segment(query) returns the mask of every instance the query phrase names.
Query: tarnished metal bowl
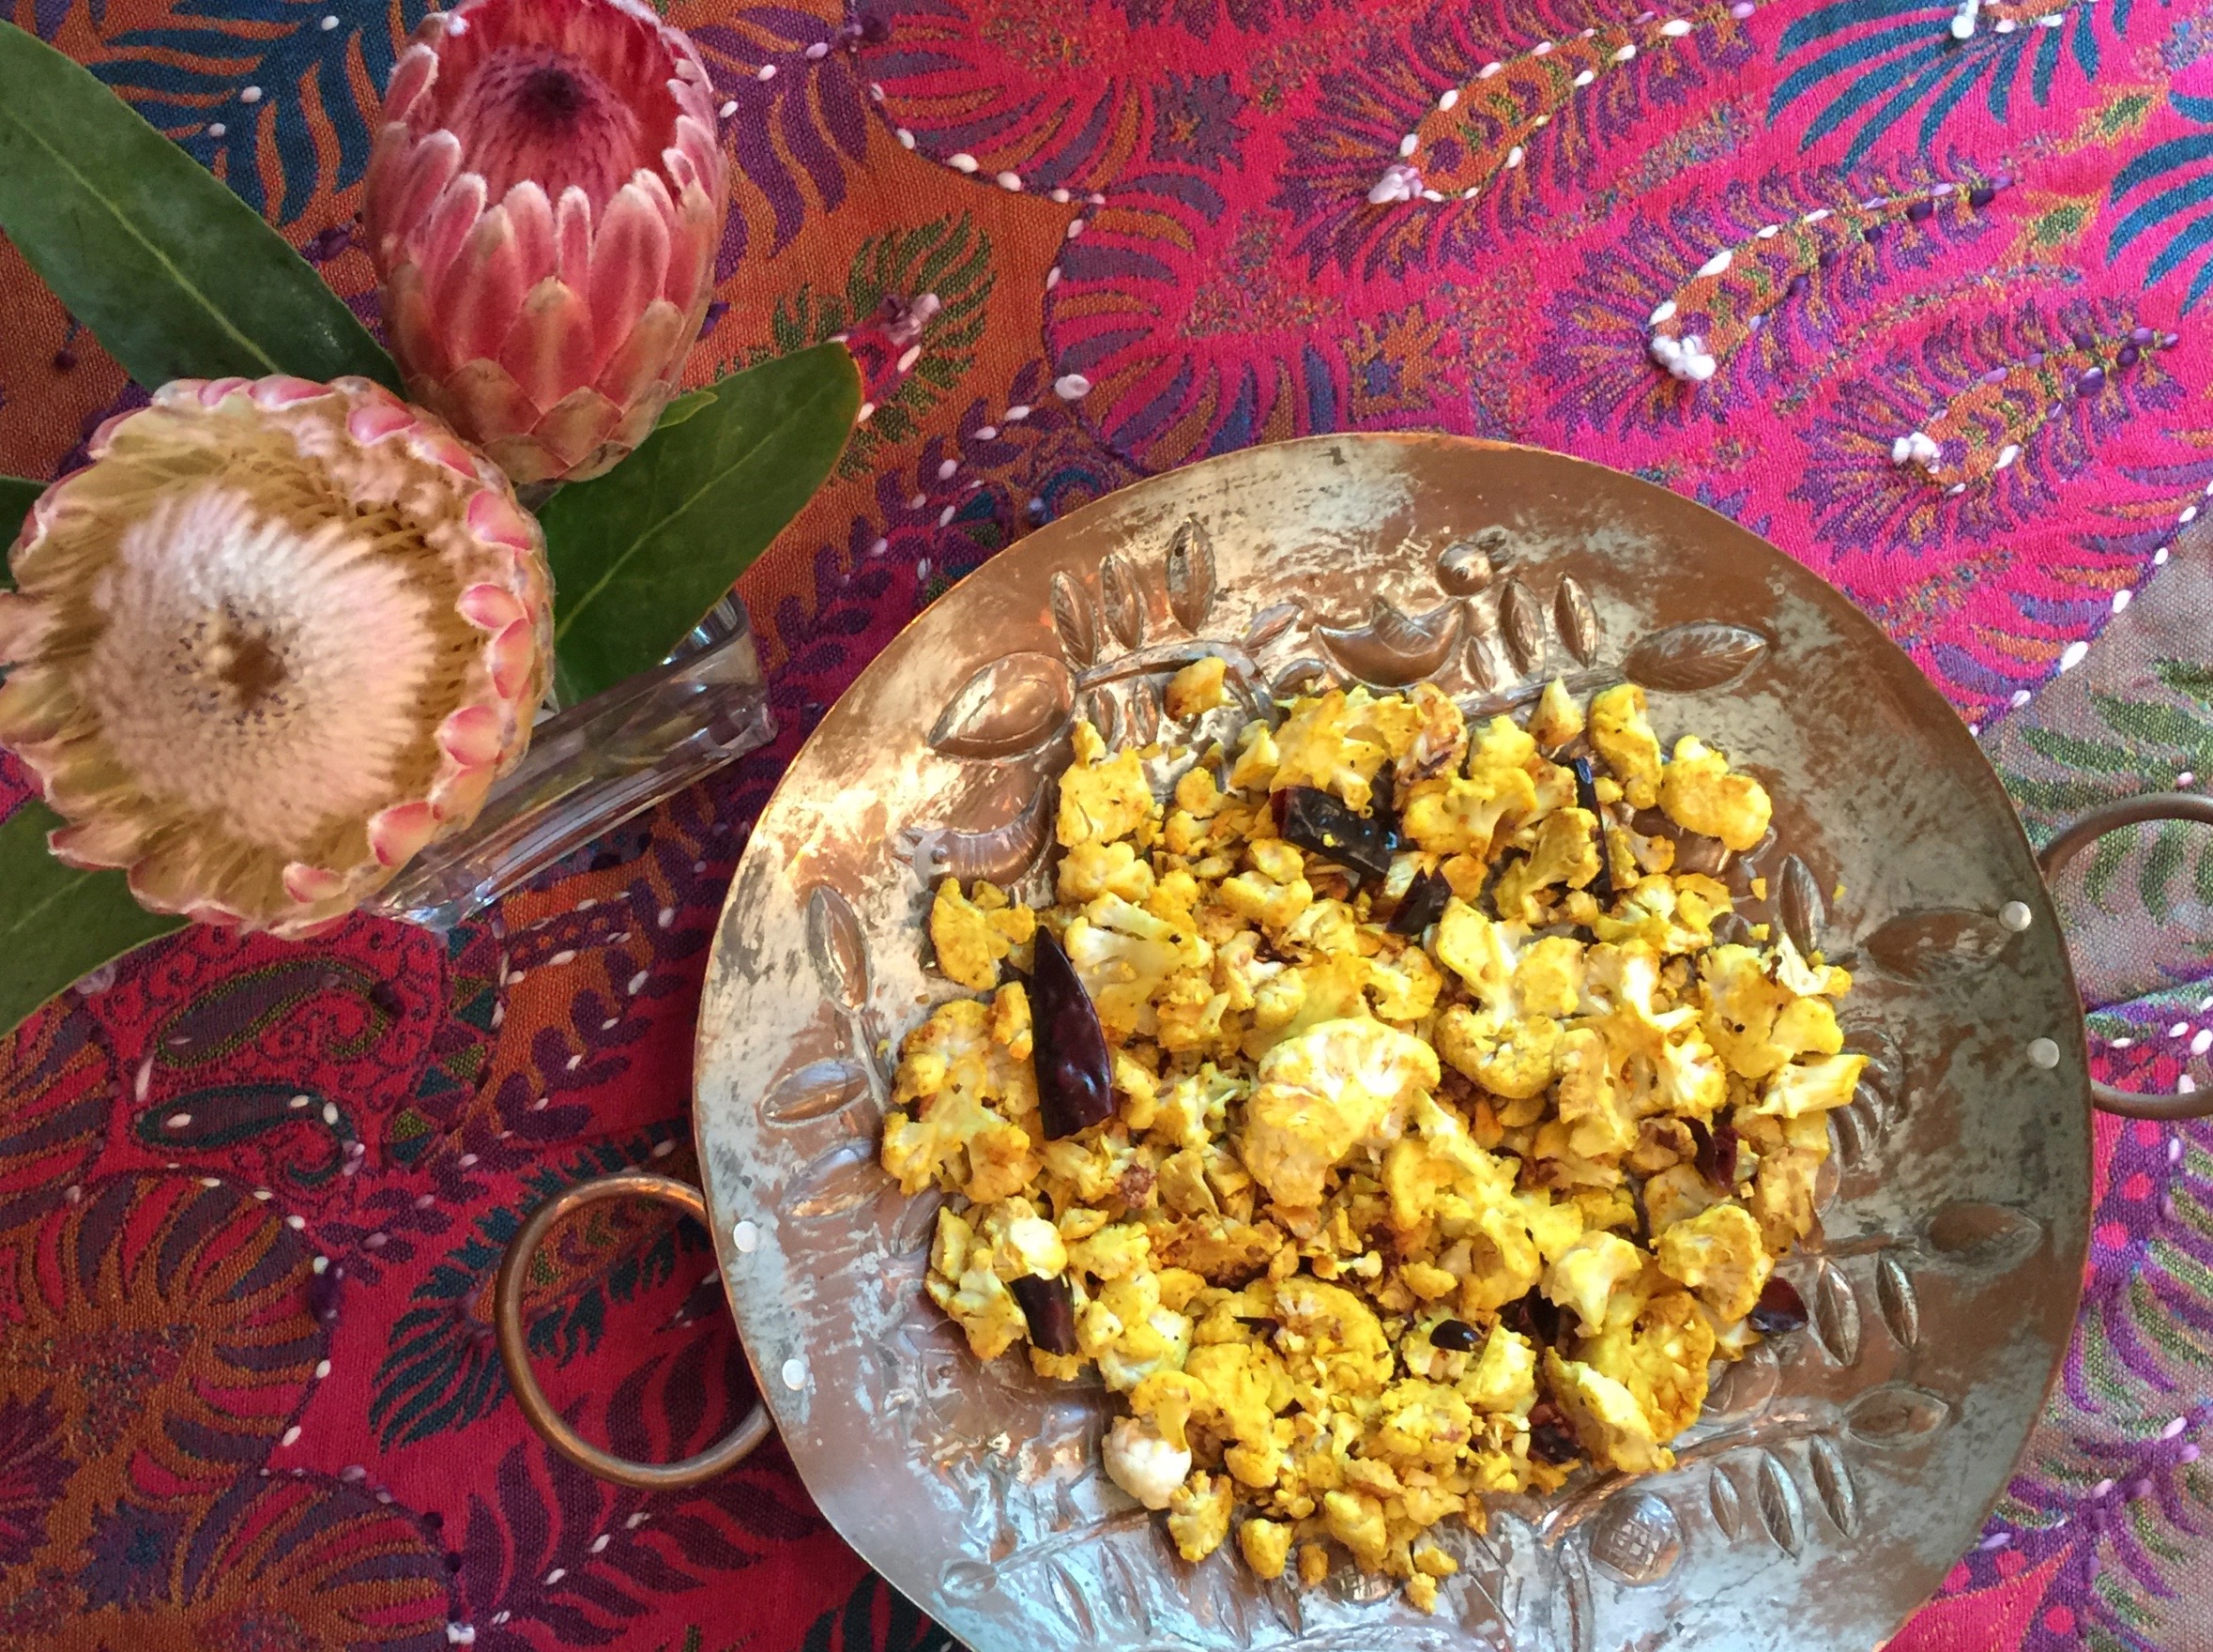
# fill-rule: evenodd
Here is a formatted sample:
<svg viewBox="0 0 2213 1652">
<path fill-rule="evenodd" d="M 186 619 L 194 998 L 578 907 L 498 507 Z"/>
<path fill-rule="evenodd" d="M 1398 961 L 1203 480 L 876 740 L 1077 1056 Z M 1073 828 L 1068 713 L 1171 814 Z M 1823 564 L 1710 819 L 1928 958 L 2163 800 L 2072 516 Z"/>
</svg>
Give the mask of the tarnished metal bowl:
<svg viewBox="0 0 2213 1652">
<path fill-rule="evenodd" d="M 1526 1652 L 1870 1648 L 1894 1632 L 1978 1533 L 2065 1354 L 2085 1254 L 2093 1095 L 2073 976 L 2037 864 L 1997 779 L 1963 727 L 1907 658 L 1837 592 L 1746 530 L 1658 487 L 1560 455 L 1439 436 L 1360 435 L 1260 447 L 1144 482 L 1049 526 L 992 560 L 925 612 L 874 662 L 807 741 L 755 831 L 727 897 L 700 1013 L 694 1121 L 705 1194 L 639 1172 L 571 1190 L 526 1226 L 500 1281 L 502 1344 L 525 1408 L 572 1460 L 632 1484 L 679 1485 L 726 1467 L 774 1425 L 828 1519 L 890 1581 L 977 1650 L 1511 1647 Z M 1777 803 L 1775 837 L 1750 859 L 1769 895 L 1744 908 L 1854 970 L 1847 1041 L 1871 1057 L 1859 1097 L 1838 1114 L 1818 1231 L 1779 1271 L 1801 1288 L 1812 1323 L 1728 1369 L 1666 1476 L 1580 1477 L 1553 1497 L 1495 1504 L 1488 1535 L 1450 1537 L 1463 1565 L 1432 1617 L 1350 1572 L 1311 1590 L 1257 1581 L 1227 1549 L 1194 1568 L 1096 1466 L 1106 1396 L 1039 1383 L 1015 1359 L 980 1367 L 920 1288 L 936 1201 L 903 1199 L 875 1160 L 897 1040 L 954 987 L 924 967 L 931 873 L 1045 887 L 1051 782 L 1078 713 L 1120 738 L 1149 739 L 1167 676 L 1200 652 L 1223 655 L 1248 708 L 1313 681 L 1440 682 L 1475 714 L 1523 703 L 1554 674 L 1582 691 L 1627 677 L 1649 689 L 1663 741 L 1695 728 L 1764 780 Z M 686 1202 L 709 1223 L 768 1413 L 692 1462 L 648 1470 L 596 1451 L 551 1413 L 522 1358 L 520 1268 L 550 1222 L 580 1201 L 640 1191 Z M 2202 799 L 2149 799 L 2126 813 L 2209 815 Z M 2062 859 L 2118 818 L 2084 821 L 2047 856 Z M 2098 1098 L 2155 1114 L 2208 1100 L 2144 1101 Z"/>
</svg>

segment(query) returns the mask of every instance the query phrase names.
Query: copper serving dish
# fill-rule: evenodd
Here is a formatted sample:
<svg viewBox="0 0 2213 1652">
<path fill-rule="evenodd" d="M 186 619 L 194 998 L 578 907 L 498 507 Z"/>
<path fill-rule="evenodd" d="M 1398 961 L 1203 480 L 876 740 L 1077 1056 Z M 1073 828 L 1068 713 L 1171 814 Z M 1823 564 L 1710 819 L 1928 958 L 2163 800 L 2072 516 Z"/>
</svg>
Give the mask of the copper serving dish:
<svg viewBox="0 0 2213 1652">
<path fill-rule="evenodd" d="M 2037 859 L 1975 741 L 1907 658 L 1833 589 L 1743 528 L 1658 487 L 1560 455 L 1436 436 L 1324 436 L 1247 451 L 1141 482 L 1036 532 L 954 588 L 885 650 L 815 730 L 757 825 L 729 891 L 701 1006 L 694 1122 L 706 1192 L 637 1172 L 572 1188 L 526 1225 L 500 1279 L 502 1352 L 530 1416 L 572 1461 L 630 1484 L 680 1485 L 720 1471 L 776 1427 L 826 1516 L 872 1564 L 976 1652 L 1140 1648 L 1514 1648 L 1520 1652 L 1870 1648 L 1894 1632 L 1979 1532 L 2066 1351 L 2085 1253 L 2093 1101 L 2076 986 Z M 1227 1549 L 1193 1568 L 1096 1465 L 1105 1394 L 1047 1386 L 1011 1358 L 982 1369 L 920 1289 L 936 1200 L 904 1200 L 874 1160 L 897 1040 L 954 987 L 924 967 L 929 872 L 1045 887 L 1051 786 L 1076 713 L 1130 739 L 1150 737 L 1166 677 L 1200 651 L 1225 655 L 1249 706 L 1307 681 L 1441 682 L 1477 715 L 1522 703 L 1555 673 L 1581 691 L 1627 676 L 1648 687 L 1662 740 L 1694 727 L 1764 778 L 1778 803 L 1775 840 L 1753 858 L 1772 898 L 1750 909 L 1855 970 L 1847 1037 L 1873 1058 L 1858 1099 L 1839 1113 L 1816 1236 L 1782 1267 L 1809 1302 L 1812 1323 L 1729 1369 L 1667 1476 L 1580 1478 L 1552 1498 L 1495 1505 L 1488 1535 L 1453 1537 L 1463 1566 L 1431 1617 L 1350 1571 L 1311 1591 L 1255 1580 Z M 691 1462 L 649 1469 L 598 1452 L 551 1413 L 522 1358 L 520 1265 L 556 1218 L 588 1200 L 640 1192 L 682 1202 L 708 1221 L 765 1400 L 735 1436 Z M 2187 798 L 2148 800 L 2075 828 L 2047 854 L 2053 864 L 2124 817 L 2213 811 Z M 2139 1113 L 2208 1102 L 2097 1096 Z"/>
</svg>

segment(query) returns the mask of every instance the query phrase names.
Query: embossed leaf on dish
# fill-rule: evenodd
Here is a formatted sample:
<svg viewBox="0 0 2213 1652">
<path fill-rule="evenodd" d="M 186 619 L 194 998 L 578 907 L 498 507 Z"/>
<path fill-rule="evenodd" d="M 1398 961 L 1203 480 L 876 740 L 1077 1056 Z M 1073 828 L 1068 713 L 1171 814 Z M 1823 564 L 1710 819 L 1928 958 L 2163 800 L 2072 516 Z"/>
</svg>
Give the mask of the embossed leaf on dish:
<svg viewBox="0 0 2213 1652">
<path fill-rule="evenodd" d="M 1709 1422 L 1732 1423 L 1747 1421 L 1763 1411 L 1780 1386 L 1780 1367 L 1772 1343 L 1763 1340 L 1737 1360 L 1727 1364 L 1709 1390 L 1701 1418 Z"/>
<path fill-rule="evenodd" d="M 1488 692 L 1496 689 L 1501 680 L 1492 636 L 1482 626 L 1475 626 L 1471 632 L 1465 652 L 1464 666 L 1473 686 L 1480 691 Z"/>
<path fill-rule="evenodd" d="M 1215 564 L 1212 537 L 1195 515 L 1186 519 L 1177 529 L 1168 549 L 1165 577 L 1170 609 L 1185 629 L 1197 635 L 1203 629 L 1217 594 Z"/>
<path fill-rule="evenodd" d="M 1861 950 L 1887 973 L 1908 982 L 1926 985 L 1947 984 L 1989 966 L 2000 956 L 2013 936 L 1990 915 L 1964 909 L 1940 908 L 1911 910 L 1893 917 L 1866 938 Z"/>
<path fill-rule="evenodd" d="M 1842 1170 L 1856 1169 L 1869 1151 L 1871 1140 L 1867 1115 L 1855 1101 L 1831 1112 L 1829 1117 L 1834 1155 Z"/>
<path fill-rule="evenodd" d="M 1108 628 L 1125 648 L 1134 649 L 1141 645 L 1144 634 L 1144 605 L 1142 590 L 1135 570 L 1122 552 L 1109 554 L 1100 565 L 1100 599 Z"/>
<path fill-rule="evenodd" d="M 1673 1510 L 1664 1499 L 1649 1492 L 1634 1491 L 1616 1494 L 1592 1521 L 1588 1539 L 1592 1561 L 1622 1581 L 1632 1585 L 1654 1583 L 1671 1571 L 1683 1553 L 1682 1531 Z"/>
<path fill-rule="evenodd" d="M 1304 612 L 1298 604 L 1286 602 L 1271 604 L 1255 615 L 1240 639 L 1240 647 L 1249 654 L 1257 653 L 1290 629 Z"/>
<path fill-rule="evenodd" d="M 1458 645 L 1465 620 L 1460 604 L 1450 602 L 1419 615 L 1406 615 L 1384 597 L 1374 597 L 1366 624 L 1340 626 L 1318 625 L 1315 629 L 1340 665 L 1362 681 L 1383 687 L 1404 687 L 1435 674 Z"/>
<path fill-rule="evenodd" d="M 1821 949 L 1823 931 L 1826 922 L 1826 906 L 1819 885 L 1805 863 L 1795 853 L 1786 856 L 1778 874 L 1778 908 L 1784 929 L 1800 953 L 1809 956 Z"/>
<path fill-rule="evenodd" d="M 908 857 L 921 879 L 931 885 L 949 875 L 968 883 L 982 879 L 1003 887 L 1018 880 L 1035 863 L 1052 837 L 1056 782 L 1016 771 L 1017 785 L 1027 794 L 1017 812 L 1000 825 L 966 830 L 951 823 L 913 831 L 908 841 Z"/>
<path fill-rule="evenodd" d="M 1793 1558 L 1803 1553 L 1808 1536 L 1803 1502 L 1793 1475 L 1780 1458 L 1771 1450 L 1759 1450 L 1755 1474 L 1755 1506 L 1770 1538 Z"/>
<path fill-rule="evenodd" d="M 781 1077 L 771 1085 L 760 1105 L 761 1117 L 770 1123 L 786 1126 L 829 1117 L 869 1096 L 872 1083 L 867 1069 L 848 1057 L 811 1061 Z"/>
<path fill-rule="evenodd" d="M 1856 1536 L 1861 1524 L 1856 1488 L 1848 1465 L 1832 1440 L 1825 1435 L 1814 1435 L 1807 1443 L 1809 1464 L 1820 1502 L 1831 1521 L 1846 1537 Z"/>
<path fill-rule="evenodd" d="M 986 1562 L 961 1560 L 950 1564 L 939 1573 L 939 1585 L 948 1598 L 957 1600 L 972 1600 L 980 1598 L 996 1585 L 996 1569 Z"/>
<path fill-rule="evenodd" d="M 1335 683 L 1335 676 L 1327 663 L 1309 656 L 1303 656 L 1290 662 L 1275 672 L 1268 684 L 1271 696 L 1278 700 L 1290 698 L 1300 695 L 1322 692 Z"/>
<path fill-rule="evenodd" d="M 1159 737 L 1164 712 L 1159 691 L 1151 680 L 1140 678 L 1132 682 L 1127 692 L 1127 725 L 1133 742 L 1139 747 L 1150 745 Z"/>
<path fill-rule="evenodd" d="M 1098 1640 L 1097 1627 L 1085 1598 L 1085 1589 L 1065 1562 L 1057 1559 L 1047 1564 L 1051 1596 L 1059 1603 L 1085 1644 Z"/>
<path fill-rule="evenodd" d="M 1544 619 L 1536 598 L 1518 576 L 1508 575 L 1501 589 L 1498 610 L 1500 626 L 1509 655 L 1518 671 L 1526 674 L 1534 669 L 1542 654 L 1544 643 Z"/>
<path fill-rule="evenodd" d="M 1115 1583 L 1119 1584 L 1117 1604 L 1122 1616 L 1137 1624 L 1143 1632 L 1151 1633 L 1152 1627 L 1152 1614 L 1135 1567 L 1120 1542 L 1109 1541 L 1101 1546 L 1102 1561 L 1101 1573 L 1103 1578 L 1110 1573 Z"/>
<path fill-rule="evenodd" d="M 1732 1476 L 1725 1465 L 1716 1464 L 1710 1474 L 1708 1492 L 1709 1507 L 1717 1524 L 1726 1538 L 1733 1542 L 1743 1528 L 1743 1499 Z"/>
<path fill-rule="evenodd" d="M 1641 638 L 1625 657 L 1622 668 L 1626 679 L 1654 691 L 1689 693 L 1720 687 L 1740 679 L 1757 664 L 1768 646 L 1766 637 L 1743 626 L 1710 620 L 1674 626 Z"/>
<path fill-rule="evenodd" d="M 1857 1296 L 1851 1282 L 1834 1262 L 1824 1258 L 1820 1262 L 1809 1298 L 1809 1324 L 1824 1351 L 1838 1365 L 1850 1366 L 1856 1362 L 1860 1349 L 1861 1323 Z"/>
<path fill-rule="evenodd" d="M 1073 699 L 1074 682 L 1065 664 L 1056 657 L 1033 651 L 1020 651 L 992 661 L 973 672 L 942 710 L 928 737 L 930 745 L 946 755 L 965 758 L 1003 758 L 1033 750 L 1060 734 L 1066 726 Z"/>
<path fill-rule="evenodd" d="M 1054 574 L 1049 588 L 1049 605 L 1057 632 L 1070 665 L 1078 671 L 1091 665 L 1097 657 L 1097 630 L 1091 600 L 1084 586 L 1070 573 L 1063 571 Z"/>
<path fill-rule="evenodd" d="M 935 1236 L 938 1212 L 944 1202 L 944 1196 L 935 1190 L 925 1190 L 924 1194 L 915 1197 L 899 1216 L 888 1237 L 888 1247 L 895 1257 L 908 1257 L 926 1249 Z"/>
<path fill-rule="evenodd" d="M 1595 607 L 1586 590 L 1572 574 L 1563 575 L 1556 589 L 1553 609 L 1554 627 L 1563 643 L 1579 665 L 1590 665 L 1595 658 L 1599 638 L 1599 628 Z"/>
<path fill-rule="evenodd" d="M 803 1168 L 787 1190 L 782 1212 L 792 1220 L 811 1221 L 844 1216 L 864 1205 L 895 1184 L 878 1164 L 872 1138 L 841 1142 Z"/>
<path fill-rule="evenodd" d="M 1120 700 L 1114 694 L 1097 689 L 1086 695 L 1083 701 L 1083 715 L 1091 722 L 1108 750 L 1118 750 L 1124 742 L 1122 739 L 1124 725 Z"/>
<path fill-rule="evenodd" d="M 843 894 L 830 884 L 816 884 L 806 895 L 805 923 L 808 953 L 831 1000 L 856 1012 L 865 1006 L 871 987 L 865 943 L 858 918 Z"/>
<path fill-rule="evenodd" d="M 1916 1289 L 1898 1249 L 1885 1250 L 1877 1261 L 1876 1280 L 1878 1302 L 1885 1326 L 1901 1347 L 1911 1350 L 1918 1341 L 1920 1312 Z"/>
<path fill-rule="evenodd" d="M 2044 1235 L 2041 1224 L 2035 1218 L 2008 1205 L 1976 1201 L 1953 1201 L 1940 1207 L 1931 1217 L 1926 1231 L 1930 1248 L 1948 1260 L 1975 1267 L 2010 1268 L 2035 1251 Z"/>
<path fill-rule="evenodd" d="M 1846 1430 L 1855 1441 L 1873 1447 L 1895 1448 L 1909 1446 L 1948 1426 L 1954 1409 L 1945 1398 L 1909 1384 L 1888 1384 L 1866 1391 L 1854 1401 L 1846 1413 Z"/>
</svg>

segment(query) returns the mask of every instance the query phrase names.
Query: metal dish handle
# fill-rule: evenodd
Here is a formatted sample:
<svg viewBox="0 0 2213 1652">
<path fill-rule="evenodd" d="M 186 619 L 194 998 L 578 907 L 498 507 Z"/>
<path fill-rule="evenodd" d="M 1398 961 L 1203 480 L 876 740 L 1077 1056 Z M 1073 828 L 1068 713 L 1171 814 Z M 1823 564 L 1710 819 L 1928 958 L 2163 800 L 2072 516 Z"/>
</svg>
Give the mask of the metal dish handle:
<svg viewBox="0 0 2213 1652">
<path fill-rule="evenodd" d="M 2155 820 L 2179 820 L 2213 825 L 2213 797 L 2171 792 L 2144 795 L 2096 808 L 2069 825 L 2048 844 L 2037 858 L 2048 885 L 2059 871 L 2097 839 L 2121 827 Z M 2093 1103 L 2103 1111 L 2129 1118 L 2175 1121 L 2213 1115 L 2213 1092 L 2155 1096 L 2132 1093 L 2093 1079 Z"/>
<path fill-rule="evenodd" d="M 599 1478 L 633 1489 L 655 1491 L 686 1488 L 715 1477 L 749 1455 L 772 1430 L 768 1410 L 759 1401 L 729 1435 L 695 1456 L 669 1464 L 640 1463 L 619 1457 L 583 1439 L 552 1406 L 530 1369 L 522 1309 L 525 1277 L 530 1262 L 549 1230 L 564 1216 L 585 1205 L 615 1198 L 639 1197 L 677 1205 L 705 1223 L 708 1215 L 703 1192 L 686 1183 L 648 1171 L 628 1170 L 602 1176 L 565 1189 L 532 1212 L 507 1248 L 495 1285 L 495 1318 L 499 1350 L 508 1380 L 528 1424 L 555 1451 Z"/>
</svg>

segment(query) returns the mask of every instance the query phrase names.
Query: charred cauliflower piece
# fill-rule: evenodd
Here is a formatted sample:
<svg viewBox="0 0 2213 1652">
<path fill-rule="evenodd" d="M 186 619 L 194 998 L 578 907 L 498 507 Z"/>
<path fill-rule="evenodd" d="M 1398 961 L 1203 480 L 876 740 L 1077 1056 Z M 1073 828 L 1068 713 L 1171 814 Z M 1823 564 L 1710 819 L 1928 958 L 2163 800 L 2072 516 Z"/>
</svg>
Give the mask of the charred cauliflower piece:
<svg viewBox="0 0 2213 1652">
<path fill-rule="evenodd" d="M 939 970 L 949 978 L 973 990 L 989 991 L 998 985 L 1000 960 L 1030 941 L 1036 926 L 1035 913 L 1028 907 L 1010 904 L 1004 895 L 989 882 L 976 881 L 971 895 L 963 897 L 958 880 L 948 876 L 941 883 L 932 906 L 929 926 Z"/>
<path fill-rule="evenodd" d="M 1356 1146 L 1375 1137 L 1417 1094 L 1433 1090 L 1441 1078 L 1436 1052 L 1423 1041 L 1374 1019 L 1351 1018 L 1326 1022 L 1274 1047 L 1261 1059 L 1236 1149 L 1245 1167 L 1277 1202 L 1290 1207 L 1320 1204 L 1325 1177 Z"/>
<path fill-rule="evenodd" d="M 1632 683 L 1607 689 L 1595 697 L 1590 708 L 1588 733 L 1592 744 L 1604 759 L 1618 781 L 1625 801 L 1634 808 L 1648 808 L 1656 803 L 1662 766 L 1660 744 L 1647 719 L 1647 702 L 1643 688 Z"/>
<path fill-rule="evenodd" d="M 1756 1304 L 1774 1268 L 1757 1222 L 1742 1206 L 1722 1202 L 1670 1226 L 1659 1234 L 1655 1247 L 1660 1270 L 1694 1292 L 1723 1323 L 1743 1319 Z"/>
<path fill-rule="evenodd" d="M 1077 723 L 1074 738 L 1076 760 L 1061 777 L 1056 834 L 1062 848 L 1072 849 L 1082 844 L 1107 842 L 1143 833 L 1158 811 L 1136 750 L 1125 750 L 1107 758 L 1102 740 L 1088 720 Z"/>
</svg>

